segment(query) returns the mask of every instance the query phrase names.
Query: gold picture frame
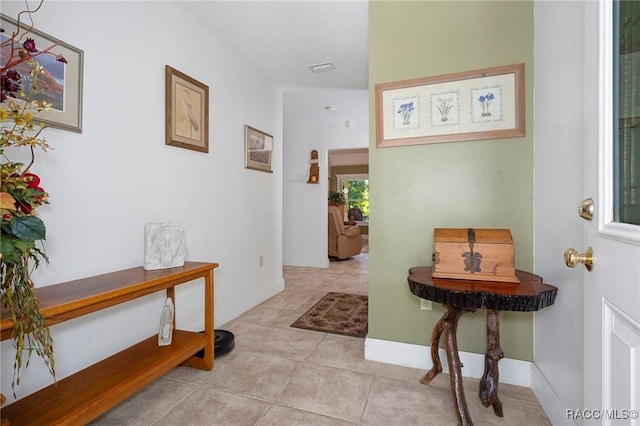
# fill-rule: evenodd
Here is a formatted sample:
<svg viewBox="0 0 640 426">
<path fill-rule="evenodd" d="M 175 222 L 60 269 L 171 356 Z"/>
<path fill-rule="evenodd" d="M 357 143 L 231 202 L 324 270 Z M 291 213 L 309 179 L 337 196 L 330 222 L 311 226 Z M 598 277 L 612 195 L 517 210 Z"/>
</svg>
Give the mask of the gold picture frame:
<svg viewBox="0 0 640 426">
<path fill-rule="evenodd" d="M 28 37 L 34 40 L 39 50 L 47 49 L 51 55 L 38 55 L 33 59 L 43 66 L 44 76 L 39 79 L 39 93 L 31 100 L 45 101 L 53 105 L 51 109 L 34 115 L 35 120 L 43 123 L 47 126 L 82 133 L 83 67 L 84 52 L 77 48 L 33 28 L 21 21 L 20 26 L 20 32 L 24 34 L 22 42 Z M 4 14 L 0 14 L 0 25 L 4 31 L 0 35 L 3 57 L 6 49 L 10 48 L 11 35 L 18 31 L 18 22 Z M 62 55 L 67 62 L 65 63 L 56 60 L 57 55 Z"/>
<path fill-rule="evenodd" d="M 273 136 L 245 124 L 245 168 L 257 170 L 272 173 L 273 171 Z"/>
<path fill-rule="evenodd" d="M 456 73 L 375 85 L 376 147 L 390 147 L 423 144 L 519 137 L 525 136 L 525 64 L 516 64 Z"/>
<path fill-rule="evenodd" d="M 208 86 L 167 65 L 165 65 L 165 84 L 166 102 L 165 106 L 166 136 L 166 145 L 179 147 L 207 153 L 209 152 L 209 90 Z"/>
</svg>

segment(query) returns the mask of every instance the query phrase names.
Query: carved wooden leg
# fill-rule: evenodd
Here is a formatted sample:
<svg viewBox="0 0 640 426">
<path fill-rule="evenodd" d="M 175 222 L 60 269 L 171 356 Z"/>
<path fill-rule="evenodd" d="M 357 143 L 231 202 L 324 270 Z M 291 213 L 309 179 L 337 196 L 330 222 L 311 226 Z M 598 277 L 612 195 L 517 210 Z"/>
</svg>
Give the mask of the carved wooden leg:
<svg viewBox="0 0 640 426">
<path fill-rule="evenodd" d="M 459 424 L 463 426 L 472 426 L 473 424 L 468 409 L 464 392 L 461 369 L 462 365 L 459 358 L 456 333 L 458 320 L 463 313 L 462 309 L 448 306 L 446 315 L 443 319 L 443 324 L 445 331 L 445 348 L 449 368 L 450 382 L 453 397 Z"/>
<path fill-rule="evenodd" d="M 446 312 L 436 324 L 434 328 L 432 333 L 431 344 L 431 354 L 433 365 L 432 369 L 431 369 L 420 379 L 420 383 L 424 384 L 428 384 L 436 375 L 442 372 L 442 365 L 440 359 L 438 350 L 439 346 L 439 341 L 442 333 L 444 329 L 443 322 L 448 315 Z"/>
<path fill-rule="evenodd" d="M 499 311 L 491 310 L 487 310 L 487 348 L 485 356 L 485 366 L 484 373 L 481 379 L 479 393 L 481 401 L 485 407 L 492 405 L 497 416 L 503 417 L 502 404 L 498 397 L 498 391 L 499 375 L 498 362 L 505 356 L 500 346 L 499 339 L 499 327 L 500 323 L 499 316 Z"/>
<path fill-rule="evenodd" d="M 473 426 L 468 409 L 464 392 L 461 371 L 462 363 L 460 362 L 457 345 L 457 324 L 460 317 L 464 312 L 460 309 L 451 306 L 447 306 L 447 311 L 436 324 L 432 332 L 431 347 L 431 354 L 433 363 L 433 367 L 419 380 L 423 384 L 427 384 L 438 374 L 442 371 L 442 366 L 438 351 L 439 340 L 444 330 L 445 333 L 445 349 L 449 368 L 450 382 L 453 397 L 459 424 L 463 426 Z"/>
<path fill-rule="evenodd" d="M 458 327 L 458 321 L 463 313 L 461 309 L 448 306 L 446 317 L 442 323 L 445 331 L 445 338 L 444 347 L 447 354 L 447 361 L 449 365 L 449 379 L 451 383 L 451 392 L 454 397 L 454 403 L 456 407 L 456 413 L 458 416 L 458 423 L 463 426 L 473 426 L 467 405 L 467 400 L 464 395 L 464 388 L 462 384 L 462 365 L 458 351 L 458 341 L 456 334 Z"/>
</svg>

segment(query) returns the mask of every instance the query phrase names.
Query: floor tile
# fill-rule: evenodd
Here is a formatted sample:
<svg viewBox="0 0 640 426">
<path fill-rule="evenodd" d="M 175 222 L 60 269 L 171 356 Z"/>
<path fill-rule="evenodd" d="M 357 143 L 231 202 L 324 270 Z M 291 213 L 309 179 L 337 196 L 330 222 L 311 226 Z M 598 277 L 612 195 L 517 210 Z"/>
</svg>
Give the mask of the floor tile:
<svg viewBox="0 0 640 426">
<path fill-rule="evenodd" d="M 249 349 L 254 352 L 266 355 L 275 356 L 298 361 L 305 361 L 316 348 L 325 335 L 321 333 L 291 328 L 280 328 L 276 327 L 268 332 Z"/>
<path fill-rule="evenodd" d="M 237 349 L 241 349 L 249 347 L 258 340 L 264 336 L 264 334 L 273 328 L 272 326 L 267 326 L 256 324 L 247 318 L 241 317 L 215 328 L 229 331 L 234 334 L 234 349 L 229 354 L 233 353 Z"/>
<path fill-rule="evenodd" d="M 273 405 L 258 424 L 260 426 L 301 426 L 305 425 L 322 426 L 346 426 L 356 424 L 354 423 L 326 416 L 285 407 Z"/>
<path fill-rule="evenodd" d="M 376 375 L 393 379 L 402 380 L 414 383 L 419 383 L 419 380 L 423 377 L 427 370 L 391 364 L 383 363 L 379 363 L 376 371 Z"/>
<path fill-rule="evenodd" d="M 198 389 L 198 385 L 173 380 L 165 378 L 162 378 L 149 385 L 133 396 L 124 401 L 103 415 L 94 420 L 90 425 L 150 425 L 183 401 L 187 397 L 192 394 Z"/>
<path fill-rule="evenodd" d="M 260 305 L 258 305 L 244 314 L 243 315 L 242 321 L 269 328 L 276 327 L 286 327 L 298 318 L 297 312 L 287 309 L 276 308 Z"/>
<path fill-rule="evenodd" d="M 205 384 L 221 390 L 270 402 L 274 401 L 302 366 L 302 363 L 288 359 L 263 355 L 250 352 L 245 352 L 234 359 L 232 364 L 228 366 L 219 374 L 210 378 Z"/>
<path fill-rule="evenodd" d="M 193 426 L 216 425 L 253 426 L 262 418 L 269 408 L 270 404 L 266 402 L 221 391 L 204 385 L 199 391 L 194 393 L 181 404 L 162 417 L 154 424 L 161 426 Z"/>
<path fill-rule="evenodd" d="M 479 426 L 508 425 L 547 426 L 551 425 L 546 415 L 539 404 L 513 399 L 505 398 L 500 395 L 500 399 L 503 404 L 503 418 L 496 416 L 492 406 L 484 407 L 476 393 L 469 395 L 467 392 L 466 397 L 469 411 L 474 424 Z"/>
<path fill-rule="evenodd" d="M 241 352 L 241 349 L 235 349 L 226 354 L 214 356 L 214 368 L 211 370 L 201 370 L 201 369 L 179 366 L 170 371 L 164 376 L 166 377 L 187 382 L 199 384 L 207 382 L 212 377 L 222 372 L 231 361 L 235 357 Z"/>
<path fill-rule="evenodd" d="M 219 373 L 221 371 L 222 367 L 220 362 L 216 360 L 214 363 L 214 369 L 210 370 L 201 370 L 201 369 L 179 366 L 168 372 L 164 377 L 195 384 L 200 384 L 208 380 L 212 376 Z"/>
<path fill-rule="evenodd" d="M 277 399 L 278 404 L 354 422 L 359 422 L 365 405 L 373 376 L 346 370 L 314 365 L 305 365 L 298 373 Z"/>
<path fill-rule="evenodd" d="M 368 374 L 375 374 L 378 363 L 373 361 L 369 361 L 364 358 L 364 338 L 358 338 L 327 334 L 310 356 L 308 358 L 306 362 L 332 367 L 347 369 Z"/>
<path fill-rule="evenodd" d="M 310 292 L 284 291 L 268 299 L 261 305 L 264 307 L 273 307 L 277 308 L 297 311 L 302 309 L 306 311 L 311 306 L 324 295 L 319 291 L 317 296 Z"/>
<path fill-rule="evenodd" d="M 362 424 L 374 425 L 455 425 L 457 421 L 453 409 L 453 405 L 449 391 L 443 388 L 425 386 L 419 383 L 412 383 L 401 380 L 395 380 L 379 376 L 375 376 L 362 420 Z"/>
</svg>

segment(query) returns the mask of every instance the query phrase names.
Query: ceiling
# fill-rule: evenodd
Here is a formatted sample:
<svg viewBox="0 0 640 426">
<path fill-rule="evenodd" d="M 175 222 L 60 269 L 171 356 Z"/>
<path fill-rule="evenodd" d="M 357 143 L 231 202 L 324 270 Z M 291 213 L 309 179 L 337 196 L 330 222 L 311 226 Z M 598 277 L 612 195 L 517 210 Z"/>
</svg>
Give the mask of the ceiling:
<svg viewBox="0 0 640 426">
<path fill-rule="evenodd" d="M 287 88 L 336 88 L 368 90 L 368 2 L 364 0 L 311 0 L 293 1 L 283 0 L 249 1 L 185 1 L 179 0 L 175 3 L 224 43 L 271 79 L 277 86 Z M 336 68 L 330 71 L 316 73 L 310 72 L 309 65 L 332 62 Z"/>
</svg>

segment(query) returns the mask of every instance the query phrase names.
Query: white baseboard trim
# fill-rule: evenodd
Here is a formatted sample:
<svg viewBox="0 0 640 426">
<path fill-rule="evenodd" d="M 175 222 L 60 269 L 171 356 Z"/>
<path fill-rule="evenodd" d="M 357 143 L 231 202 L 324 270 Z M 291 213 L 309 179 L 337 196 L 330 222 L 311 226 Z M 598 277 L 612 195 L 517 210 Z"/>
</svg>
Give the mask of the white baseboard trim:
<svg viewBox="0 0 640 426">
<path fill-rule="evenodd" d="M 567 418 L 567 405 L 563 404 L 561 400 L 555 392 L 538 367 L 534 364 L 532 368 L 532 383 L 531 388 L 552 425 L 573 425 L 577 424 L 575 421 Z"/>
<path fill-rule="evenodd" d="M 286 266 L 312 267 L 319 268 L 329 268 L 329 261 L 328 257 L 321 259 L 317 259 L 311 260 L 308 258 L 291 258 L 283 259 L 283 265 Z"/>
<path fill-rule="evenodd" d="M 399 342 L 376 339 L 366 337 L 365 342 L 365 359 L 398 365 L 429 370 L 432 366 L 430 347 Z M 532 362 L 505 358 L 499 362 L 500 382 L 527 387 L 531 387 L 531 378 Z M 484 372 L 484 354 L 464 352 L 459 352 L 460 360 L 464 366 L 462 370 L 463 376 L 480 379 Z M 440 347 L 439 352 L 443 368 L 443 372 L 448 373 L 448 366 L 444 350 Z"/>
<path fill-rule="evenodd" d="M 276 283 L 258 292 L 252 293 L 250 295 L 221 308 L 215 310 L 214 316 L 215 320 L 215 328 L 228 322 L 236 318 L 247 311 L 275 295 L 284 290 L 285 286 L 284 278 L 280 278 Z"/>
</svg>

